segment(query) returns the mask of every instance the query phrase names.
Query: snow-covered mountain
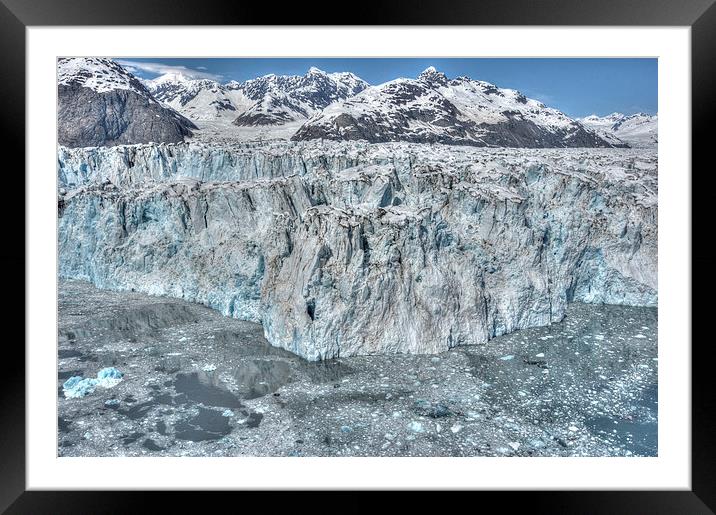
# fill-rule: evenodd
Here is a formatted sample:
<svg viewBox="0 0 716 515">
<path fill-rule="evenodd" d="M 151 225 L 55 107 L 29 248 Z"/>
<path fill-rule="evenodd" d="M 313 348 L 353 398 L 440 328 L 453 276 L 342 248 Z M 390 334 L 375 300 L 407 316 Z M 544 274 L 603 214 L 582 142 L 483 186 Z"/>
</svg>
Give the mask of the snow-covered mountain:
<svg viewBox="0 0 716 515">
<path fill-rule="evenodd" d="M 273 126 L 306 120 L 332 103 L 353 96 L 369 86 L 366 82 L 349 72 L 337 73 L 327 73 L 312 66 L 305 75 L 268 75 L 243 82 L 231 81 L 224 84 L 208 79 L 191 79 L 179 73 L 170 73 L 143 82 L 159 101 L 175 109 L 190 119 L 200 121 L 212 121 L 229 119 L 239 126 Z"/>
<path fill-rule="evenodd" d="M 60 144 L 69 147 L 77 147 L 156 142 L 181 142 L 196 126 L 178 113 L 161 105 L 139 79 L 111 59 L 99 58 L 60 58 L 57 63 L 58 91 L 58 140 Z"/>
<path fill-rule="evenodd" d="M 579 120 L 583 125 L 597 132 L 606 139 L 615 138 L 624 142 L 635 148 L 652 147 L 656 147 L 658 143 L 658 116 L 641 113 L 630 115 L 625 115 L 621 113 L 613 113 L 603 117 L 592 115 Z"/>
<path fill-rule="evenodd" d="M 627 146 L 620 142 L 606 140 L 559 111 L 526 97 L 516 90 L 499 88 L 489 83 L 464 77 L 450 79 L 431 66 L 414 79 L 401 78 L 366 89 L 354 96 L 330 105 L 319 114 L 313 117 L 296 132 L 292 139 L 297 140 L 323 139 L 338 140 L 365 140 L 371 142 L 406 141 L 421 143 L 438 143 L 483 146 L 526 147 L 598 147 Z"/>
<path fill-rule="evenodd" d="M 192 79 L 179 73 L 168 73 L 153 79 L 144 81 L 145 85 L 159 101 L 181 113 L 189 119 L 200 121 L 227 119 L 232 122 L 239 114 L 247 109 L 253 104 L 253 100 L 247 99 L 240 88 L 233 87 L 233 84 L 222 85 L 216 81 L 208 79 Z"/>
<path fill-rule="evenodd" d="M 132 91 L 140 95 L 151 97 L 151 95 L 139 79 L 111 59 L 101 58 L 59 58 L 57 64 L 57 79 L 58 85 L 71 85 L 76 84 L 99 93 L 108 92 L 115 90 L 125 90 Z"/>
<path fill-rule="evenodd" d="M 308 118 L 335 102 L 354 96 L 368 87 L 369 84 L 350 72 L 334 73 L 327 73 L 312 66 L 304 76 L 286 76 L 268 75 L 232 85 L 242 92 L 247 98 L 253 100 L 254 104 L 236 118 L 235 124 L 240 126 L 277 125 Z"/>
<path fill-rule="evenodd" d="M 58 60 L 58 83 L 60 106 L 58 114 L 60 143 L 69 147 L 150 142 L 180 142 L 200 125 L 202 139 L 290 138 L 294 140 L 364 140 L 372 143 L 395 141 L 505 147 L 594 147 L 655 146 L 657 139 L 657 117 L 640 114 L 627 116 L 617 113 L 602 118 L 594 116 L 576 120 L 514 90 L 500 88 L 490 83 L 465 77 L 450 79 L 431 66 L 414 79 L 400 78 L 373 87 L 351 72 L 327 73 L 312 66 L 305 75 L 268 75 L 243 82 L 231 81 L 224 84 L 208 79 L 194 79 L 180 73 L 169 73 L 150 80 L 139 79 L 116 62 L 101 58 L 70 58 Z"/>
</svg>

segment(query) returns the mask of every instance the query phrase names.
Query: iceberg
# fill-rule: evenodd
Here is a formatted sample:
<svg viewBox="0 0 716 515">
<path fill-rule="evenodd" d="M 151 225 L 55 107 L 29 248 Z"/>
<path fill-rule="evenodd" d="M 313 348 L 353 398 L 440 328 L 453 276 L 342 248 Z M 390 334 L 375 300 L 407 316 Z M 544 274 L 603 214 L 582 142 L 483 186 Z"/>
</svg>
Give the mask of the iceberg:
<svg viewBox="0 0 716 515">
<path fill-rule="evenodd" d="M 113 367 L 102 368 L 98 373 L 97 376 L 98 385 L 104 388 L 110 388 L 116 386 L 120 382 L 121 382 L 124 374 L 117 369 Z"/>
<path fill-rule="evenodd" d="M 111 388 L 121 382 L 124 374 L 112 366 L 100 370 L 97 375 L 97 378 L 84 378 L 80 376 L 72 376 L 63 383 L 63 392 L 66 398 L 80 398 L 92 393 L 95 391 L 96 387 Z"/>
<path fill-rule="evenodd" d="M 91 378 L 83 378 L 80 376 L 73 376 L 63 383 L 63 392 L 66 398 L 80 398 L 92 393 L 95 389 L 99 382 L 97 379 Z"/>
</svg>

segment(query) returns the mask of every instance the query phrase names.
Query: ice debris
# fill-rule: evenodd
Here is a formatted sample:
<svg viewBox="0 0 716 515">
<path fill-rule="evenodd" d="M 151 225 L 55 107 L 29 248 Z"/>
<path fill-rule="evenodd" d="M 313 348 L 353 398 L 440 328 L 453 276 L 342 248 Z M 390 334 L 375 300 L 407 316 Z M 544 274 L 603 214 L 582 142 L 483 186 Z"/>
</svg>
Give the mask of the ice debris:
<svg viewBox="0 0 716 515">
<path fill-rule="evenodd" d="M 123 373 L 113 367 L 108 367 L 100 370 L 97 375 L 97 378 L 84 378 L 80 376 L 73 376 L 63 383 L 63 392 L 66 398 L 81 398 L 93 392 L 97 386 L 105 388 L 110 388 L 115 386 L 122 381 Z"/>
<path fill-rule="evenodd" d="M 412 421 L 408 426 L 410 430 L 417 433 L 421 433 L 425 431 L 424 430 L 423 426 L 420 422 L 414 421 Z"/>
<path fill-rule="evenodd" d="M 124 374 L 117 369 L 113 367 L 108 367 L 100 370 L 97 375 L 98 386 L 105 388 L 110 388 L 116 386 L 120 382 L 121 382 Z"/>
<path fill-rule="evenodd" d="M 86 396 L 94 391 L 99 381 L 93 378 L 87 378 L 85 379 L 80 376 L 73 376 L 63 383 L 63 391 L 66 398 L 78 398 Z"/>
</svg>

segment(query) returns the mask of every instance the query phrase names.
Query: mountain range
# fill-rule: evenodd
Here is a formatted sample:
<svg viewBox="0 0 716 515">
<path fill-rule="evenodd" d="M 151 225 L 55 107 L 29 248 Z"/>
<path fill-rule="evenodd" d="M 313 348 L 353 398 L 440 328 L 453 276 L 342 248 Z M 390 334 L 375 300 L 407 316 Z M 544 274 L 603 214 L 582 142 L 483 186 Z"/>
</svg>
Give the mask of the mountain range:
<svg viewBox="0 0 716 515">
<path fill-rule="evenodd" d="M 127 143 L 176 142 L 202 133 L 203 125 L 217 124 L 230 135 L 252 134 L 252 127 L 269 131 L 290 127 L 288 135 L 293 140 L 364 140 L 372 143 L 398 141 L 477 146 L 517 147 L 619 147 L 656 145 L 656 116 L 635 115 L 612 119 L 593 117 L 575 119 L 511 89 L 500 88 L 490 83 L 466 77 L 449 78 L 431 66 L 414 79 L 401 78 L 373 86 L 350 72 L 327 73 L 312 66 L 305 75 L 268 75 L 243 82 L 231 81 L 223 84 L 209 79 L 194 79 L 173 72 L 150 80 L 139 79 L 111 59 L 93 58 L 58 59 L 58 141 L 65 146 L 108 146 Z"/>
<path fill-rule="evenodd" d="M 655 147 L 658 143 L 658 116 L 641 113 L 627 115 L 620 113 L 613 113 L 603 117 L 592 115 L 578 120 L 582 125 L 596 132 L 603 138 L 610 141 L 619 141 L 626 142 L 629 146 L 634 148 Z"/>
</svg>

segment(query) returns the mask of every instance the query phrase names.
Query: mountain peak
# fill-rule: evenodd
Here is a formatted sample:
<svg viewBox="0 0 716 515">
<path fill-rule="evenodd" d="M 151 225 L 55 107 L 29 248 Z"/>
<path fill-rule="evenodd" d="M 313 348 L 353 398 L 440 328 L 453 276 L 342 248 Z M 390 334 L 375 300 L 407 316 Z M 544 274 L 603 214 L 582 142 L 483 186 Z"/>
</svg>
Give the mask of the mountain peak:
<svg viewBox="0 0 716 515">
<path fill-rule="evenodd" d="M 57 71 L 58 85 L 78 84 L 98 92 L 106 92 L 119 89 L 136 91 L 143 95 L 147 93 L 142 83 L 135 77 L 112 59 L 104 58 L 85 57 L 81 58 L 58 58 L 57 63 Z"/>
<path fill-rule="evenodd" d="M 434 67 L 430 66 L 423 71 L 418 77 L 418 79 L 429 83 L 436 83 L 443 86 L 447 85 L 448 81 L 447 77 L 444 73 L 440 72 Z"/>
<path fill-rule="evenodd" d="M 167 72 L 151 80 L 152 83 L 157 84 L 169 83 L 173 83 L 177 82 L 182 83 L 192 80 L 185 75 L 179 72 Z"/>
<path fill-rule="evenodd" d="M 311 66 L 306 74 L 307 76 L 316 74 L 317 75 L 326 75 L 326 72 L 314 66 Z"/>
</svg>

